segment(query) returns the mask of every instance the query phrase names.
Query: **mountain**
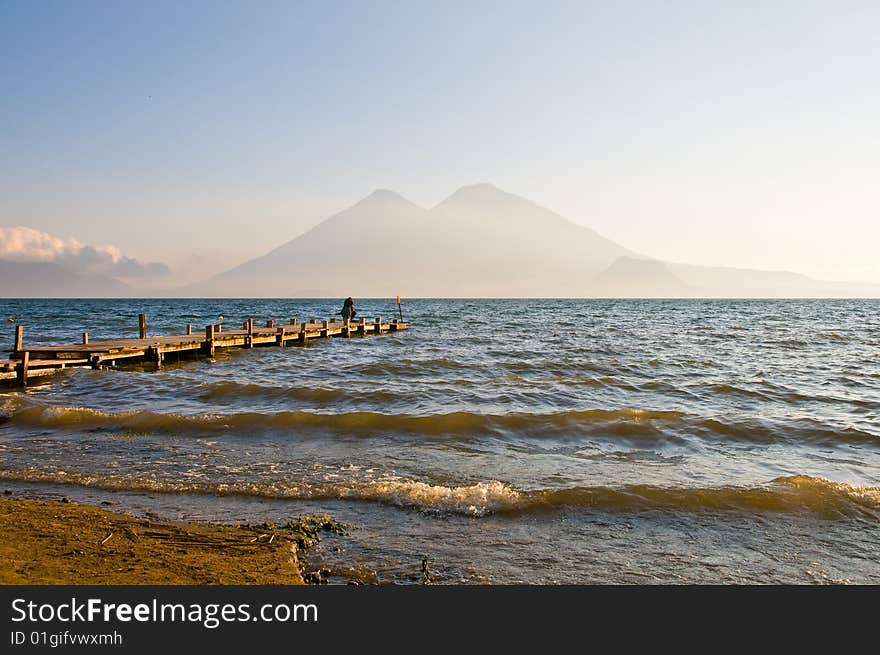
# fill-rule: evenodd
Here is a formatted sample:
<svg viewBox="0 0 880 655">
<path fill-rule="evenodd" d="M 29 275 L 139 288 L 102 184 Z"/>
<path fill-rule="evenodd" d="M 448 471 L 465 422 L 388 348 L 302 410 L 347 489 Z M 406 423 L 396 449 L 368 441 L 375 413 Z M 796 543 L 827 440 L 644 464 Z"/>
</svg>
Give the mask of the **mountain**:
<svg viewBox="0 0 880 655">
<path fill-rule="evenodd" d="M 120 281 L 106 275 L 91 275 L 73 272 L 59 264 L 47 262 L 25 262 L 0 260 L 0 297 L 123 297 L 132 295 L 132 288 Z"/>
<path fill-rule="evenodd" d="M 672 272 L 667 264 L 657 260 L 628 257 L 621 257 L 592 279 L 590 295 L 600 297 L 659 297 L 663 298 L 692 296 L 695 291 Z"/>
<path fill-rule="evenodd" d="M 186 294 L 214 296 L 290 296 L 309 295 L 379 297 L 398 294 L 413 296 L 559 296 L 583 294 L 588 280 L 622 256 L 632 254 L 627 249 L 532 202 L 487 184 L 463 187 L 429 211 L 388 190 L 376 191 L 355 205 L 265 255 L 182 291 Z"/>
<path fill-rule="evenodd" d="M 195 285 L 177 290 L 178 295 L 244 297 L 389 297 L 398 294 L 411 297 L 763 297 L 880 296 L 880 286 L 822 282 L 794 273 L 697 266 L 663 262 L 634 252 L 531 201 L 488 184 L 464 186 L 429 211 L 388 190 L 379 190 L 269 253 Z"/>
</svg>

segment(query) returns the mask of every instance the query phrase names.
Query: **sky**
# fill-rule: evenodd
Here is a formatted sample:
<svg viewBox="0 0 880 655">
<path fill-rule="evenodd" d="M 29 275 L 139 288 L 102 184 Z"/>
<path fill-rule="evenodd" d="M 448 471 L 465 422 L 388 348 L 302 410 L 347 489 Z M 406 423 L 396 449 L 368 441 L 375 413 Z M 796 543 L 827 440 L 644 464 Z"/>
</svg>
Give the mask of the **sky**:
<svg viewBox="0 0 880 655">
<path fill-rule="evenodd" d="M 824 279 L 880 282 L 880 38 L 880 3 L 867 0 L 772 2 L 330 2 L 0 2 L 0 228 L 23 226 L 63 245 L 86 243 L 128 265 L 194 280 L 266 252 L 379 188 L 389 188 L 428 208 L 464 185 L 485 181 L 531 199 L 640 253 L 675 262 L 798 271 Z"/>
</svg>

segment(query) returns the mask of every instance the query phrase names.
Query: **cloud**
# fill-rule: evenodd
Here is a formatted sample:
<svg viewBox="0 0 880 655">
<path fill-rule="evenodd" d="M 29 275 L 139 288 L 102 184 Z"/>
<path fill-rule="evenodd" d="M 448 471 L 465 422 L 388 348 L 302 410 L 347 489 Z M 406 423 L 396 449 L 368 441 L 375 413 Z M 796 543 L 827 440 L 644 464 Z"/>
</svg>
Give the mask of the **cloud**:
<svg viewBox="0 0 880 655">
<path fill-rule="evenodd" d="M 74 239 L 63 239 L 47 233 L 23 226 L 6 228 L 0 227 L 0 260 L 28 262 L 52 262 L 76 273 L 101 274 L 126 278 L 151 277 L 166 275 L 171 271 L 166 264 L 156 262 L 145 263 L 123 254 L 118 248 L 108 245 L 93 245 L 83 244 Z"/>
</svg>

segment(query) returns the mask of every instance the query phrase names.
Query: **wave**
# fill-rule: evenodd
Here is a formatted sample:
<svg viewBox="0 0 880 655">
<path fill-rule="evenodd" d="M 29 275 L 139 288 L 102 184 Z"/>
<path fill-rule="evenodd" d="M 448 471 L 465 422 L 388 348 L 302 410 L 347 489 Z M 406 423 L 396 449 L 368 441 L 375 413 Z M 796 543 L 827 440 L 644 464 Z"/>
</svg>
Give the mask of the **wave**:
<svg viewBox="0 0 880 655">
<path fill-rule="evenodd" d="M 830 341 L 834 341 L 844 343 L 848 342 L 851 340 L 848 336 L 835 332 L 821 332 L 816 335 L 817 339 L 822 339 Z"/>
<path fill-rule="evenodd" d="M 359 364 L 351 369 L 364 376 L 391 376 L 408 375 L 414 373 L 427 373 L 433 371 L 465 370 L 473 368 L 473 366 L 456 360 L 445 358 L 434 358 L 432 359 L 402 359 L 381 361 L 365 364 Z"/>
<path fill-rule="evenodd" d="M 762 485 L 747 487 L 728 486 L 691 488 L 642 485 L 579 487 L 522 491 L 497 480 L 458 486 L 437 485 L 413 480 L 384 480 L 325 483 L 295 483 L 283 481 L 244 482 L 240 481 L 201 483 L 59 471 L 24 470 L 20 471 L 0 471 L 0 480 L 20 482 L 71 485 L 114 491 L 256 497 L 285 500 L 334 500 L 372 502 L 413 509 L 481 516 L 498 513 L 529 513 L 565 508 L 584 508 L 599 511 L 662 511 L 685 512 L 805 513 L 827 518 L 855 517 L 880 521 L 880 487 L 856 486 L 808 476 L 781 477 Z"/>
<path fill-rule="evenodd" d="M 827 444 L 859 442 L 863 443 L 880 444 L 880 436 L 854 427 L 838 428 L 826 426 L 813 419 L 793 420 L 787 423 L 781 423 L 754 419 L 735 422 L 729 422 L 718 419 L 697 419 L 694 423 L 697 433 L 706 438 L 730 438 L 737 441 L 762 443 L 789 442 L 806 442 Z"/>
<path fill-rule="evenodd" d="M 801 393 L 780 385 L 766 385 L 772 390 L 765 392 L 725 383 L 711 384 L 706 388 L 714 394 L 723 395 L 736 395 L 770 401 L 782 400 L 794 405 L 806 403 L 848 404 L 854 406 L 875 409 L 880 407 L 880 403 L 858 398 L 837 397 L 825 395 Z"/>
<path fill-rule="evenodd" d="M 382 403 L 392 402 L 399 399 L 399 395 L 386 390 L 374 389 L 358 389 L 354 392 L 343 389 L 327 387 L 292 387 L 269 386 L 260 384 L 225 381 L 226 382 L 204 383 L 201 387 L 200 399 L 209 401 L 236 398 L 258 398 L 292 400 L 322 404 L 327 404 L 348 399 L 356 399 Z"/>
<path fill-rule="evenodd" d="M 249 412 L 193 415 L 160 413 L 147 410 L 134 410 L 123 412 L 107 412 L 90 408 L 35 405 L 18 409 L 9 416 L 9 421 L 17 424 L 59 429 L 103 429 L 133 432 L 212 433 L 234 430 L 287 429 L 304 428 L 333 430 L 357 434 L 371 434 L 377 432 L 404 432 L 429 435 L 450 434 L 464 434 L 473 435 L 510 432 L 544 433 L 551 432 L 558 434 L 577 428 L 590 427 L 622 436 L 651 436 L 661 433 L 652 423 L 656 421 L 676 422 L 687 415 L 680 412 L 633 409 L 567 411 L 543 414 L 516 413 L 500 415 L 459 412 L 425 415 L 391 414 L 363 411 L 329 414 L 300 411 L 284 411 L 272 413 Z"/>
<path fill-rule="evenodd" d="M 89 408 L 29 404 L 11 408 L 0 423 L 63 430 L 115 431 L 130 434 L 169 434 L 192 435 L 233 433 L 246 434 L 257 431 L 332 432 L 348 436 L 371 436 L 394 433 L 415 435 L 478 438 L 484 436 L 538 438 L 562 438 L 583 437 L 681 443 L 693 438 L 764 443 L 784 442 L 845 443 L 860 442 L 880 445 L 880 435 L 853 427 L 833 427 L 812 419 L 775 420 L 708 418 L 679 411 L 630 408 L 577 410 L 542 413 L 483 414 L 463 411 L 443 414 L 415 415 L 357 411 L 332 414 L 298 410 L 267 412 L 214 413 L 191 415 L 138 410 L 110 412 Z"/>
<path fill-rule="evenodd" d="M 753 398 L 757 398 L 767 400 L 771 399 L 768 395 L 759 391 L 743 388 L 735 385 L 723 383 L 709 385 L 708 390 L 715 394 L 722 395 L 738 395 Z"/>
</svg>

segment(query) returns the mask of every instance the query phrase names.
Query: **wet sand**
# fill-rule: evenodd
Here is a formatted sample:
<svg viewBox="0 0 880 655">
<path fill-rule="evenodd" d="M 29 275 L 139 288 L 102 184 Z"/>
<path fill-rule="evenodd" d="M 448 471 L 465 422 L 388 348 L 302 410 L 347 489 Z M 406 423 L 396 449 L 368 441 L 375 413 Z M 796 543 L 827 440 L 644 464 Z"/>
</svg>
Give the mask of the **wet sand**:
<svg viewBox="0 0 880 655">
<path fill-rule="evenodd" d="M 232 585 L 303 584 L 297 543 L 284 534 L 258 527 L 221 525 L 209 523 L 154 521 L 83 504 L 5 498 L 0 501 L 0 584 L 72 584 L 121 585 L 144 584 L 228 584 Z"/>
</svg>

